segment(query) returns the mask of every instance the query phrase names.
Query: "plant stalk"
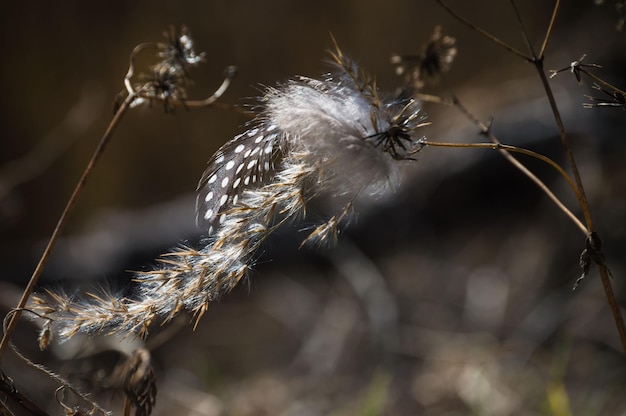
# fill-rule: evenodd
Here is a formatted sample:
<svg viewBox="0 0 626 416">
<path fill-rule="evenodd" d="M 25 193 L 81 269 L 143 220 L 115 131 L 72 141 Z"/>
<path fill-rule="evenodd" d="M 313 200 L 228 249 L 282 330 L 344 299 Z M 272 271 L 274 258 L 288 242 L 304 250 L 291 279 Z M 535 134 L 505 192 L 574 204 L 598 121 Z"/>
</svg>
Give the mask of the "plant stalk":
<svg viewBox="0 0 626 416">
<path fill-rule="evenodd" d="M 136 96 L 130 94 L 122 103 L 116 112 L 107 129 L 100 141 L 66 205 L 44 250 L 38 263 L 28 283 L 16 308 L 13 316 L 10 320 L 0 342 L 0 363 L 1 365 L 3 356 L 9 344 L 10 337 L 15 329 L 20 316 L 27 303 L 28 299 L 34 290 L 54 247 L 59 237 L 63 230 L 79 196 L 94 168 L 102 155 L 122 117 Z"/>
</svg>

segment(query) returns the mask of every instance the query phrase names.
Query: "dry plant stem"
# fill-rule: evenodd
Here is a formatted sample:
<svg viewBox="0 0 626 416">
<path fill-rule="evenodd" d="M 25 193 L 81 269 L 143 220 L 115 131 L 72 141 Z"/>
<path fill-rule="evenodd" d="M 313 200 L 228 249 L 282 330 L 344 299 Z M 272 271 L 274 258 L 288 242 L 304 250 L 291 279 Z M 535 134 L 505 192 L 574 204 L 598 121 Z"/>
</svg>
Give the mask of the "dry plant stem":
<svg viewBox="0 0 626 416">
<path fill-rule="evenodd" d="M 17 390 L 13 384 L 12 380 L 0 371 L 0 391 L 3 392 L 6 396 L 10 396 L 13 400 L 16 403 L 31 415 L 36 416 L 48 416 L 50 415 Z M 14 415 L 9 409 L 4 406 L 4 403 L 0 403 L 4 408 L 0 408 L 0 414 L 3 415 Z"/>
<path fill-rule="evenodd" d="M 512 156 L 509 152 L 521 153 L 538 159 L 547 163 L 556 169 L 568 182 L 576 194 L 576 189 L 573 183 L 564 170 L 560 166 L 550 159 L 540 154 L 524 149 L 498 143 L 452 143 L 425 141 L 424 143 L 429 146 L 438 147 L 473 148 L 483 148 L 495 150 L 499 150 L 506 158 L 540 187 L 542 191 L 548 195 L 553 201 L 575 224 L 586 236 L 588 231 L 584 224 L 556 197 L 549 188 L 520 162 Z"/>
<path fill-rule="evenodd" d="M 525 149 L 515 148 L 508 148 L 499 141 L 491 132 L 489 127 L 479 120 L 462 105 L 456 96 L 454 96 L 454 103 L 458 108 L 478 125 L 482 133 L 492 142 L 500 147 L 499 151 L 506 159 L 534 182 L 535 182 L 550 199 L 581 229 L 585 235 L 589 235 L 590 229 L 581 222 L 560 200 L 549 188 L 549 187 L 512 155 L 508 152 L 515 152 L 524 154 L 534 157 L 547 163 L 556 169 L 568 183 L 579 203 L 583 212 L 586 206 L 586 201 L 583 194 L 581 194 L 579 189 L 562 167 L 550 159 L 540 154 Z"/>
<path fill-rule="evenodd" d="M 79 397 L 83 401 L 91 406 L 92 412 L 91 414 L 95 414 L 96 411 L 103 415 L 110 415 L 110 412 L 106 410 L 96 403 L 88 398 L 86 394 L 81 393 L 77 388 L 72 385 L 67 381 L 57 374 L 49 370 L 44 366 L 34 362 L 22 354 L 10 341 L 9 344 L 16 355 L 19 358 L 30 367 L 45 374 L 47 376 L 54 380 L 62 386 L 59 388 L 67 388 Z"/>
<path fill-rule="evenodd" d="M 172 98 L 168 98 L 168 102 L 175 105 L 182 106 L 187 108 L 194 107 L 207 107 L 213 105 L 223 94 L 228 88 L 232 80 L 236 75 L 236 68 L 231 66 L 227 68 L 225 77 L 222 83 L 214 93 L 208 98 L 204 100 L 177 100 Z"/>
<path fill-rule="evenodd" d="M 126 88 L 129 95 L 130 96 L 134 94 L 134 89 L 131 83 L 131 79 L 134 75 L 134 71 L 135 57 L 138 53 L 147 48 L 154 48 L 158 47 L 158 43 L 143 43 L 136 46 L 132 51 L 130 57 L 130 61 L 129 66 L 124 82 Z"/>
<path fill-rule="evenodd" d="M 4 403 L 0 402 L 0 416 L 15 416 L 5 405 Z"/>
<path fill-rule="evenodd" d="M 581 178 L 571 149 L 560 113 L 543 67 L 544 56 L 560 6 L 560 0 L 556 0 L 551 19 L 546 32 L 539 55 L 533 55 L 529 57 L 470 22 L 455 12 L 441 0 L 435 0 L 452 16 L 485 37 L 514 54 L 532 63 L 537 70 L 550 104 L 568 160 L 580 196 L 581 208 L 585 219 L 586 227 L 589 231 L 588 238 L 594 230 L 593 223 Z M 604 263 L 596 262 L 608 302 L 616 324 L 623 350 L 626 354 L 626 327 L 611 285 L 608 269 Z"/>
<path fill-rule="evenodd" d="M 547 77 L 543 68 L 543 58 L 533 60 L 533 61 L 543 85 L 551 107 L 559 132 L 560 137 L 565 150 L 572 173 L 581 198 L 581 207 L 587 227 L 590 231 L 594 230 L 592 218 L 579 171 L 572 152 L 562 119 Z"/>
<path fill-rule="evenodd" d="M 188 108 L 207 107 L 215 105 L 217 100 L 226 92 L 237 73 L 237 68 L 233 66 L 226 67 L 226 74 L 222 83 L 211 96 L 203 100 L 182 100 L 169 97 L 165 98 L 161 97 L 153 97 L 145 96 L 145 91 L 141 89 L 133 90 L 130 82 L 130 78 L 133 74 L 133 62 L 131 58 L 131 65 L 125 79 L 125 84 L 129 90 L 129 97 L 132 96 L 138 98 L 152 99 L 162 101 L 166 101 L 173 105 Z M 249 115 L 250 113 L 241 110 L 243 114 Z M 225 104 L 221 108 L 229 108 Z"/>
<path fill-rule="evenodd" d="M 552 31 L 554 27 L 554 24 L 560 8 L 560 0 L 556 0 L 550 22 L 546 31 L 542 45 L 540 50 L 539 57 L 543 57 L 545 53 L 549 40 L 550 40 Z"/>
<path fill-rule="evenodd" d="M 626 353 L 626 326 L 618 303 L 614 294 L 611 282 L 610 272 L 605 264 L 596 263 L 610 308 L 614 318 L 624 353 Z"/>
<path fill-rule="evenodd" d="M 22 354 L 13 343 L 9 342 L 9 344 L 15 355 L 27 365 L 32 368 L 43 373 L 60 384 L 62 388 L 67 388 L 70 390 L 84 401 L 92 406 L 92 409 L 100 411 L 103 414 L 108 414 L 108 412 L 102 408 L 96 403 L 92 401 L 85 395 L 80 392 L 77 388 L 73 386 L 67 381 L 57 374 L 49 370 L 44 366 L 34 362 Z M 12 309 L 5 317 L 3 323 L 3 329 L 6 333 L 7 322 L 11 320 L 13 316 L 22 310 Z M 43 319 L 43 317 L 36 312 L 29 310 L 23 310 L 33 314 Z"/>
<path fill-rule="evenodd" d="M 450 106 L 454 106 L 458 109 L 475 124 L 478 126 L 482 134 L 489 138 L 494 144 L 483 143 L 471 144 L 425 142 L 429 145 L 444 147 L 462 147 L 489 148 L 500 151 L 503 156 L 520 171 L 539 186 L 544 193 L 566 214 L 585 235 L 590 232 L 585 226 L 560 200 L 549 188 L 549 187 L 527 168 L 518 160 L 509 153 L 514 152 L 528 155 L 544 162 L 556 169 L 559 173 L 567 182 L 580 203 L 581 199 L 576 186 L 568 175 L 560 165 L 543 155 L 524 149 L 512 146 L 504 145 L 491 133 L 490 128 L 472 114 L 460 101 L 452 91 L 452 100 L 445 100 L 440 97 L 421 93 L 417 95 L 420 100 L 432 102 Z"/>
<path fill-rule="evenodd" d="M 123 411 L 123 415 L 126 416 L 130 416 L 131 414 L 131 407 L 132 403 L 128 396 L 126 395 L 125 395 Z"/>
<path fill-rule="evenodd" d="M 114 116 L 105 133 L 99 143 L 65 207 L 60 217 L 45 249 L 28 283 L 16 308 L 16 312 L 8 324 L 6 330 L 0 343 L 0 364 L 1 364 L 4 353 L 9 343 L 10 337 L 16 326 L 23 309 L 25 307 L 29 297 L 33 291 L 55 245 L 71 213 L 79 195 L 80 194 L 96 164 L 103 153 L 112 136 L 114 130 L 131 103 L 136 97 L 135 95 L 130 95 L 124 101 Z"/>
<path fill-rule="evenodd" d="M 618 88 L 602 79 L 598 77 L 592 73 L 579 66 L 578 69 L 581 72 L 585 74 L 595 81 L 595 82 L 608 88 L 612 90 L 617 93 L 619 93 L 625 96 L 626 96 L 626 92 Z"/>
<path fill-rule="evenodd" d="M 510 0 L 511 5 L 513 9 L 518 23 L 521 29 L 524 40 L 528 48 L 534 56 L 534 50 L 531 43 L 524 25 L 522 20 L 518 9 L 514 0 Z"/>
<path fill-rule="evenodd" d="M 441 0 L 435 0 L 452 16 L 478 33 L 514 54 L 534 64 L 539 74 L 550 103 L 568 159 L 580 197 L 581 207 L 588 230 L 593 230 L 593 225 L 582 183 L 565 131 L 565 129 L 552 92 L 543 68 L 543 54 L 549 40 L 560 5 L 560 0 L 556 1 L 551 20 L 542 45 L 541 54 L 537 58 L 529 42 L 529 47 L 533 55 L 530 57 L 495 37 L 495 36 L 478 27 L 471 22 L 459 15 Z M 526 38 L 528 37 L 522 24 L 522 30 Z"/>
<path fill-rule="evenodd" d="M 0 365 L 3 356 L 21 313 L 34 289 L 60 234 L 64 227 L 76 201 L 94 167 L 104 151 L 114 131 L 125 112 L 136 99 L 142 96 L 143 90 L 134 92 L 130 80 L 134 73 L 134 57 L 142 49 L 155 46 L 155 44 L 145 43 L 135 47 L 132 53 L 129 68 L 124 82 L 128 90 L 129 94 L 119 107 L 101 140 L 83 174 L 69 199 L 37 266 L 30 279 L 15 310 L 15 314 L 10 321 L 0 343 Z M 169 100 L 170 104 L 188 107 L 205 107 L 213 105 L 229 87 L 232 80 L 236 75 L 236 67 L 227 67 L 225 79 L 216 91 L 208 98 L 204 100 L 192 101 Z"/>
<path fill-rule="evenodd" d="M 194 107 L 205 107 L 213 105 L 225 92 L 234 78 L 237 74 L 237 68 L 234 66 L 230 66 L 226 68 L 226 74 L 222 83 L 214 93 L 208 98 L 204 100 L 180 100 L 170 97 L 167 98 L 167 102 L 171 103 L 171 104 L 187 108 Z M 136 46 L 131 53 L 129 61 L 129 67 L 124 82 L 129 97 L 132 96 L 141 97 L 143 92 L 140 88 L 136 92 L 132 85 L 131 80 L 135 73 L 135 58 L 142 50 L 150 48 L 157 48 L 161 45 L 157 43 L 143 43 Z M 165 101 L 162 97 L 142 97 L 148 99 L 158 99 Z"/>
<path fill-rule="evenodd" d="M 558 127 L 561 139 L 567 155 L 581 199 L 581 206 L 589 232 L 588 237 L 594 230 L 592 218 L 582 182 L 567 136 L 562 119 L 546 74 L 543 68 L 543 57 L 533 61 L 541 79 Z M 604 262 L 596 262 L 609 307 L 613 316 L 621 343 L 623 352 L 626 353 L 626 326 L 618 303 L 613 290 L 609 270 Z"/>
</svg>

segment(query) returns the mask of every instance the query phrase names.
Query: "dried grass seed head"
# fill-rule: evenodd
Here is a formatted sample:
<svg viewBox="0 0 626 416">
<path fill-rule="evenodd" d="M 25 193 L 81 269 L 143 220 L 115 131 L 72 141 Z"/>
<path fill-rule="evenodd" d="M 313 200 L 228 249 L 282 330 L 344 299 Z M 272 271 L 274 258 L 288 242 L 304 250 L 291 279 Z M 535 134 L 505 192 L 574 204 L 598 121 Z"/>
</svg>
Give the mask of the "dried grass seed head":
<svg viewBox="0 0 626 416">
<path fill-rule="evenodd" d="M 135 274 L 136 287 L 133 298 L 123 298 L 113 294 L 93 295 L 68 305 L 63 296 L 43 296 L 33 307 L 53 320 L 60 340 L 65 340 L 78 333 L 91 334 L 113 333 L 146 335 L 152 323 L 168 321 L 184 310 L 192 314 L 197 322 L 207 310 L 210 304 L 228 292 L 242 280 L 253 265 L 258 247 L 279 226 L 304 214 L 309 198 L 323 193 L 337 203 L 335 215 L 329 214 L 324 224 L 313 230 L 305 242 L 325 245 L 333 242 L 341 226 L 347 222 L 352 212 L 352 201 L 359 195 L 378 195 L 396 186 L 400 176 L 400 162 L 408 159 L 423 146 L 418 132 L 422 117 L 418 103 L 414 100 L 390 98 L 378 92 L 374 80 L 338 50 L 334 54 L 336 72 L 318 79 L 299 77 L 275 88 L 268 89 L 261 102 L 263 109 L 247 130 L 220 148 L 213 157 L 199 185 L 198 218 L 200 224 L 209 235 L 200 250 L 182 249 L 169 254 L 156 270 Z"/>
</svg>

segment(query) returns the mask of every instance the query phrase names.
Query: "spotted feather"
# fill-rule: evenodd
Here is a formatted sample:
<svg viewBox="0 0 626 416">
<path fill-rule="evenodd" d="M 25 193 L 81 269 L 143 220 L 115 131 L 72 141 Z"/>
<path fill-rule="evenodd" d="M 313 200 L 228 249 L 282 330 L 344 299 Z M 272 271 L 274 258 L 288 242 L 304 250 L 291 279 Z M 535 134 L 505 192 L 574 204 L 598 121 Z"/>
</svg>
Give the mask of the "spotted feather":
<svg viewBox="0 0 626 416">
<path fill-rule="evenodd" d="M 274 174 L 275 165 L 280 157 L 280 148 L 281 132 L 273 125 L 260 125 L 236 136 L 220 148 L 212 157 L 198 185 L 197 210 L 197 223 L 199 227 L 210 235 L 214 233 L 219 225 L 223 223 L 229 211 L 238 206 L 242 195 L 246 190 L 259 187 Z"/>
</svg>

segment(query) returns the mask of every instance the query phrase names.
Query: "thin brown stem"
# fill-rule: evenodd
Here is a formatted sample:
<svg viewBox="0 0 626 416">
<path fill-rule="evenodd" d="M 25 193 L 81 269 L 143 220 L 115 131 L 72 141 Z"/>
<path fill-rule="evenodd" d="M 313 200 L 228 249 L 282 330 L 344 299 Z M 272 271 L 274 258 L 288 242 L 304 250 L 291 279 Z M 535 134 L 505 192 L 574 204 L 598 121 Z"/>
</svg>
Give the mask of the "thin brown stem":
<svg viewBox="0 0 626 416">
<path fill-rule="evenodd" d="M 544 87 L 544 90 L 547 96 L 559 131 L 559 135 L 563 144 L 570 167 L 572 171 L 573 177 L 581 199 L 581 207 L 586 224 L 588 229 L 592 231 L 594 230 L 592 217 L 589 208 L 582 181 L 567 135 L 555 98 L 544 70 L 542 60 L 535 60 L 534 62 L 538 73 Z"/>
<path fill-rule="evenodd" d="M 49 414 L 42 409 L 26 396 L 21 393 L 14 385 L 12 380 L 1 371 L 0 372 L 0 391 L 6 396 L 11 397 L 12 401 L 16 403 L 31 415 L 34 416 L 49 416 Z M 8 408 L 5 412 L 0 410 L 0 414 L 14 415 Z"/>
<path fill-rule="evenodd" d="M 222 83 L 212 95 L 206 99 L 202 100 L 179 100 L 169 97 L 167 99 L 168 103 L 189 108 L 192 107 L 207 107 L 213 105 L 224 93 L 229 87 L 232 81 L 237 74 L 237 68 L 233 66 L 229 66 L 226 70 L 226 74 Z M 151 99 L 158 99 L 164 102 L 166 99 L 161 97 L 144 97 Z"/>
<path fill-rule="evenodd" d="M 135 58 L 138 53 L 145 49 L 150 48 L 154 48 L 158 47 L 158 43 L 142 43 L 134 47 L 130 54 L 129 63 L 129 67 L 126 75 L 124 81 L 125 86 L 129 95 L 129 96 L 135 94 L 134 89 L 131 83 L 131 80 L 134 75 Z"/>
<path fill-rule="evenodd" d="M 580 175 L 569 142 L 559 110 L 547 77 L 543 67 L 543 60 L 546 47 L 559 9 L 560 1 L 557 0 L 555 6 L 550 24 L 544 40 L 539 58 L 533 61 L 543 85 L 550 104 L 569 163 L 579 192 L 581 197 L 581 206 L 587 227 L 590 231 L 589 235 L 594 232 L 593 222 L 589 207 Z M 596 261 L 602 283 L 613 318 L 617 328 L 618 333 L 624 353 L 626 353 L 626 326 L 618 303 L 615 296 L 611 283 L 610 274 L 606 265 L 603 261 Z"/>
<path fill-rule="evenodd" d="M 528 33 L 526 29 L 516 4 L 514 0 L 510 0 L 511 5 L 514 11 L 516 18 L 521 30 L 526 44 L 530 52 L 533 57 L 536 57 L 532 44 L 529 38 Z"/>
<path fill-rule="evenodd" d="M 15 416 L 13 412 L 11 412 L 4 402 L 0 402 L 0 416 Z"/>
<path fill-rule="evenodd" d="M 195 108 L 215 106 L 221 109 L 233 110 L 247 116 L 255 115 L 254 113 L 225 104 L 217 103 L 217 102 L 227 90 L 235 77 L 237 76 L 237 68 L 233 66 L 226 67 L 225 76 L 221 84 L 210 97 L 202 100 L 188 100 L 178 99 L 171 96 L 155 95 L 146 91 L 147 86 L 145 85 L 135 90 L 130 83 L 130 78 L 133 74 L 133 60 L 131 57 L 131 62 L 125 82 L 126 87 L 130 91 L 129 96 L 133 96 L 137 99 L 144 99 L 150 101 L 152 100 L 164 102 L 170 105 L 186 108 Z"/>
<path fill-rule="evenodd" d="M 602 283 L 608 303 L 614 319 L 620 339 L 623 351 L 626 353 L 626 328 L 619 304 L 618 304 L 612 287 L 610 273 L 607 267 L 604 263 L 596 263 L 598 268 Z"/>
<path fill-rule="evenodd" d="M 96 410 L 103 415 L 111 414 L 95 402 L 89 399 L 88 395 L 82 393 L 75 387 L 59 375 L 49 370 L 43 365 L 34 362 L 25 356 L 11 343 L 9 343 L 15 355 L 27 365 L 32 368 L 46 375 L 61 385 L 60 389 L 66 388 L 70 390 L 86 403 L 92 407 L 92 410 Z"/>
<path fill-rule="evenodd" d="M 544 55 L 553 30 L 560 7 L 560 0 L 556 0 L 552 15 L 540 51 L 539 56 L 530 58 L 501 41 L 497 38 L 457 14 L 441 0 L 436 0 L 450 15 L 495 43 L 503 47 L 515 55 L 522 57 L 532 63 L 536 68 L 548 99 L 571 170 L 574 180 L 577 194 L 588 232 L 587 239 L 595 232 L 592 218 L 579 171 L 572 152 L 561 115 L 544 69 Z M 626 353 L 626 327 L 612 288 L 608 269 L 603 261 L 595 261 L 598 268 L 607 299 L 618 331 L 624 352 Z"/>
<path fill-rule="evenodd" d="M 507 149 L 491 132 L 490 128 L 481 121 L 462 104 L 451 88 L 450 91 L 453 99 L 447 100 L 438 96 L 423 94 L 418 94 L 417 98 L 421 100 L 437 103 L 449 106 L 454 106 L 460 111 L 477 126 L 482 134 L 489 138 L 491 142 L 500 147 L 499 150 L 504 157 L 519 170 L 536 184 L 575 224 L 586 235 L 589 231 L 584 225 L 562 202 L 549 188 L 546 184 L 533 173 L 522 163 L 509 153 L 509 150 L 514 152 L 521 153 L 539 159 L 555 168 L 567 182 L 580 204 L 582 204 L 581 197 L 576 186 L 570 177 L 560 165 L 545 156 L 525 149 L 517 148 L 510 145 L 511 149 Z M 488 147 L 494 145 L 488 144 L 480 144 L 480 146 L 466 146 L 462 145 L 458 146 L 447 146 L 450 147 Z M 433 142 L 427 142 L 429 145 Z"/>
<path fill-rule="evenodd" d="M 566 132 L 554 95 L 543 67 L 543 54 L 541 57 L 533 62 L 536 68 L 543 85 L 551 107 L 567 157 L 580 197 L 581 207 L 589 234 L 594 233 L 594 228 L 593 221 L 582 182 Z M 613 316 L 615 322 L 622 347 L 624 353 L 626 353 L 626 326 L 620 308 L 613 291 L 609 272 L 607 266 L 602 262 L 596 262 L 609 307 Z M 558 8 L 558 3 L 554 10 Z"/>
<path fill-rule="evenodd" d="M 548 164 L 557 170 L 566 180 L 574 192 L 576 193 L 575 185 L 564 170 L 555 162 L 541 154 L 525 149 L 499 143 L 462 143 L 434 142 L 429 140 L 424 142 L 425 145 L 436 147 L 467 148 L 477 148 L 499 150 L 505 157 L 534 182 L 538 185 L 541 189 L 575 224 L 586 236 L 590 232 L 585 226 L 558 198 L 549 188 L 545 183 L 538 178 L 531 172 L 520 162 L 509 154 L 509 152 L 524 154 L 542 161 Z"/>
<path fill-rule="evenodd" d="M 452 9 L 442 0 L 434 0 L 442 7 L 452 16 L 458 20 L 462 23 L 474 30 L 478 33 L 484 36 L 491 41 L 496 44 L 502 47 L 515 55 L 528 61 L 532 61 L 532 58 L 498 38 L 492 34 L 479 27 L 473 23 L 461 16 Z"/>
<path fill-rule="evenodd" d="M 5 351 L 9 343 L 10 338 L 16 326 L 23 309 L 25 307 L 29 297 L 34 290 L 40 276 L 60 235 L 64 228 L 78 198 L 88 179 L 110 140 L 115 129 L 131 103 L 137 97 L 134 95 L 129 95 L 120 106 L 95 150 L 90 160 L 67 203 L 46 246 L 42 255 L 28 283 L 16 308 L 16 312 L 9 322 L 0 342 L 0 364 Z"/>
<path fill-rule="evenodd" d="M 565 207 L 561 202 L 538 177 L 528 170 L 524 165 L 511 155 L 506 152 L 506 150 L 500 150 L 506 159 L 524 173 L 544 191 L 563 211 L 567 215 L 571 218 L 575 218 L 576 225 L 587 233 L 592 229 L 586 227 L 582 227 L 578 218 L 573 215 L 569 209 L 564 209 Z M 492 133 L 490 128 L 472 114 L 460 101 L 452 91 L 454 105 L 479 127 L 482 134 L 489 138 L 491 142 L 501 145 L 501 142 Z M 543 155 L 536 154 L 538 159 L 542 160 L 555 168 L 565 179 L 575 195 L 582 210 L 584 211 L 587 204 L 583 194 L 581 194 L 579 187 L 573 183 L 571 177 L 564 171 L 562 167 Z"/>
<path fill-rule="evenodd" d="M 592 73 L 583 68 L 579 66 L 578 65 L 578 70 L 588 76 L 600 85 L 602 85 L 612 90 L 615 92 L 623 95 L 626 96 L 626 92 L 618 88 Z"/>
<path fill-rule="evenodd" d="M 546 32 L 538 57 L 539 60 L 543 60 L 545 52 L 553 30 L 557 15 L 559 11 L 560 5 L 560 0 L 556 0 L 551 19 Z"/>
<path fill-rule="evenodd" d="M 123 415 L 126 416 L 130 416 L 131 414 L 131 408 L 132 402 L 128 396 L 129 395 L 125 395 L 124 402 L 123 411 Z"/>
</svg>

